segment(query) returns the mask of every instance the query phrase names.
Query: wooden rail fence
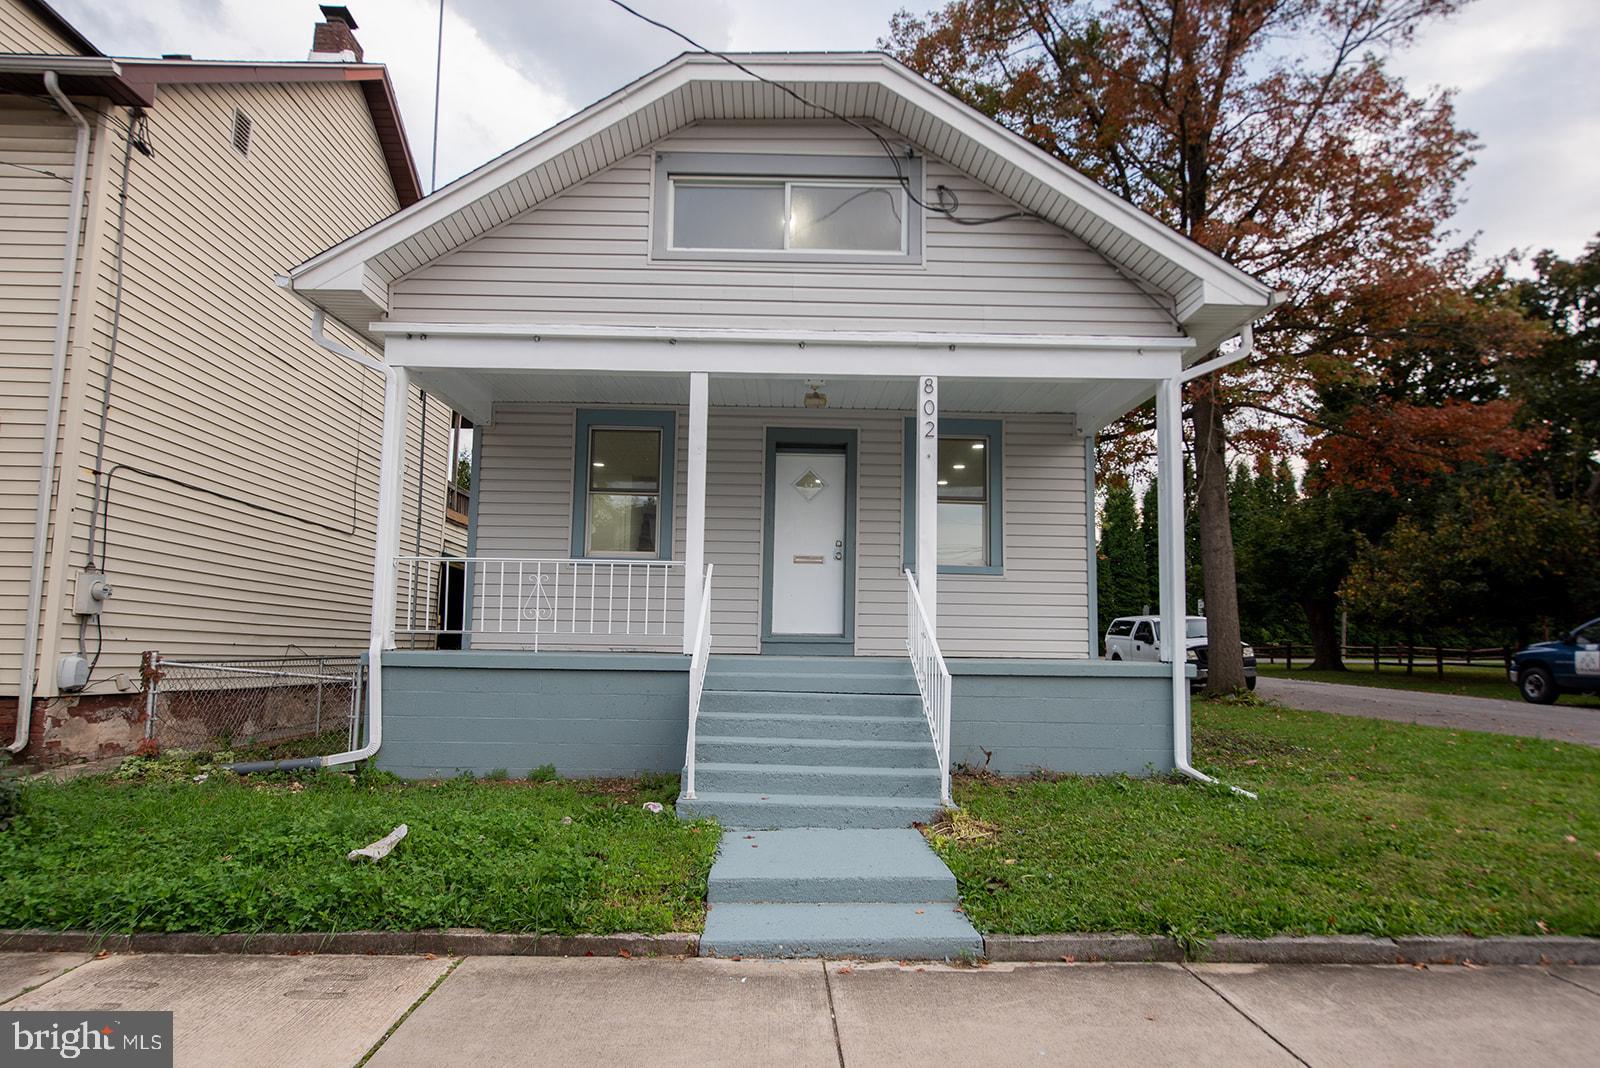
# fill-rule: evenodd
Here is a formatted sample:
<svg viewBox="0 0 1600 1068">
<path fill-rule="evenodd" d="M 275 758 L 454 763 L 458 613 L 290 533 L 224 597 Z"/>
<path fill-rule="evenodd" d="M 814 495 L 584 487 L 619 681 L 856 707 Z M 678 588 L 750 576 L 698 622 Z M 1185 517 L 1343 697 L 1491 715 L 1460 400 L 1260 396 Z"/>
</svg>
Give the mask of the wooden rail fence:
<svg viewBox="0 0 1600 1068">
<path fill-rule="evenodd" d="M 1447 667 L 1499 667 L 1509 673 L 1513 650 L 1511 646 L 1476 648 L 1406 645 L 1350 644 L 1342 647 L 1343 660 L 1348 668 L 1356 668 L 1370 664 L 1375 673 L 1385 667 L 1403 668 L 1408 675 L 1431 668 L 1442 678 Z M 1314 659 L 1313 647 L 1308 643 L 1254 643 L 1258 662 L 1281 664 L 1292 670 L 1297 660 L 1305 665 Z"/>
</svg>

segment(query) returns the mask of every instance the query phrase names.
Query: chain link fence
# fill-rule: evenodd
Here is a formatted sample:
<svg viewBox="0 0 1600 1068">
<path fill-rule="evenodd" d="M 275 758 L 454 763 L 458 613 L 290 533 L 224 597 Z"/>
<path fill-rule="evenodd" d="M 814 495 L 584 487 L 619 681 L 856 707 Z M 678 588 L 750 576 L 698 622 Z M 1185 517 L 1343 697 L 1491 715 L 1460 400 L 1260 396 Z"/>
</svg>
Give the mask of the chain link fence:
<svg viewBox="0 0 1600 1068">
<path fill-rule="evenodd" d="M 357 654 L 235 658 L 170 657 L 150 651 L 144 657 L 146 737 L 162 747 L 201 751 L 230 751 L 238 758 L 276 759 L 328 755 L 359 746 L 365 702 L 365 665 Z"/>
</svg>

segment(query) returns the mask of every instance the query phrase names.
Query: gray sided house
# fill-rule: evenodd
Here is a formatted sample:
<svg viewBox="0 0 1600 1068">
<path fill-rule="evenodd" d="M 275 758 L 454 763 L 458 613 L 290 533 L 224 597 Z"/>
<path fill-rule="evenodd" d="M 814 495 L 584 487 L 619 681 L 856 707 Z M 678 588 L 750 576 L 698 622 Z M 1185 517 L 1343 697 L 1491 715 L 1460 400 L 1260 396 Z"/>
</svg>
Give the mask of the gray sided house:
<svg viewBox="0 0 1600 1068">
<path fill-rule="evenodd" d="M 733 827 L 897 827 L 925 817 L 947 799 L 950 766 L 1093 773 L 1189 771 L 1186 665 L 1109 663 L 1095 656 L 1093 435 L 1132 407 L 1156 398 L 1162 472 L 1180 470 L 1179 387 L 1274 302 L 1270 290 L 879 54 L 740 56 L 765 83 L 712 56 L 686 55 L 291 272 L 287 284 L 310 303 L 383 347 L 388 378 L 367 744 L 351 754 L 410 777 L 553 765 L 564 776 L 684 772 L 681 812 L 714 814 Z M 397 491 L 407 414 L 395 399 L 420 386 L 473 421 L 475 482 L 467 559 L 415 558 L 400 550 Z M 1176 478 L 1162 478 L 1162 617 L 1177 626 L 1186 606 Z"/>
</svg>

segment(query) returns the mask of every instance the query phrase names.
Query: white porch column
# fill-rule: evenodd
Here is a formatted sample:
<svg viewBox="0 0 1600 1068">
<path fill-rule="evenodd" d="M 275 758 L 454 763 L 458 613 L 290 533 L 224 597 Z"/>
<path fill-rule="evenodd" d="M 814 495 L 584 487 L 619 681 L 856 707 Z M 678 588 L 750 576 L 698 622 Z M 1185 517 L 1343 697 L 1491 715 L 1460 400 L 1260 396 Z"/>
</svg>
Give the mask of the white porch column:
<svg viewBox="0 0 1600 1068">
<path fill-rule="evenodd" d="M 686 531 L 683 622 L 683 651 L 691 654 L 701 623 L 698 614 L 703 592 L 704 568 L 708 402 L 708 373 L 692 371 L 689 376 L 689 418 L 687 472 Z"/>
<path fill-rule="evenodd" d="M 1160 381 L 1157 396 L 1158 491 L 1159 503 L 1158 534 L 1161 635 L 1161 659 L 1170 663 L 1175 751 L 1186 765 L 1189 761 L 1189 685 L 1186 675 L 1186 614 L 1182 442 L 1181 380 L 1175 377 Z"/>
<path fill-rule="evenodd" d="M 937 573 L 938 569 L 937 520 L 937 472 L 939 419 L 938 380 L 936 376 L 923 376 L 919 381 L 917 392 L 918 415 L 913 425 L 917 440 L 916 487 L 917 558 L 917 586 L 930 625 L 937 635 Z"/>
<path fill-rule="evenodd" d="M 394 648 L 396 598 L 399 578 L 395 571 L 395 559 L 398 553 L 410 373 L 405 367 L 387 366 L 381 440 L 378 507 L 375 533 L 371 635 L 371 650 L 375 657 L 379 650 Z"/>
</svg>

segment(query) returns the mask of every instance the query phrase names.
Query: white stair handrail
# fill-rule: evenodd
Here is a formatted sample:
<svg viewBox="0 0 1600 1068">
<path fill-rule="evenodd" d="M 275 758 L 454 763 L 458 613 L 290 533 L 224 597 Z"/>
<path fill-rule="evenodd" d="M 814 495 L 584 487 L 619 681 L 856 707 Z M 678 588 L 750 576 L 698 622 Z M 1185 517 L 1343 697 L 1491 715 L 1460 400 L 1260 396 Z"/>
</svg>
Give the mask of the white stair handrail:
<svg viewBox="0 0 1600 1068">
<path fill-rule="evenodd" d="M 907 647 L 939 765 L 941 803 L 947 807 L 952 805 L 950 781 L 951 676 L 936 639 L 935 633 L 924 606 L 912 570 L 906 569 L 904 573 L 907 581 Z"/>
<path fill-rule="evenodd" d="M 713 565 L 708 564 L 705 570 L 704 581 L 698 613 L 696 635 L 692 646 L 689 676 L 689 699 L 685 770 L 682 796 L 686 799 L 695 799 L 695 768 L 697 723 L 712 644 L 710 620 Z"/>
</svg>

